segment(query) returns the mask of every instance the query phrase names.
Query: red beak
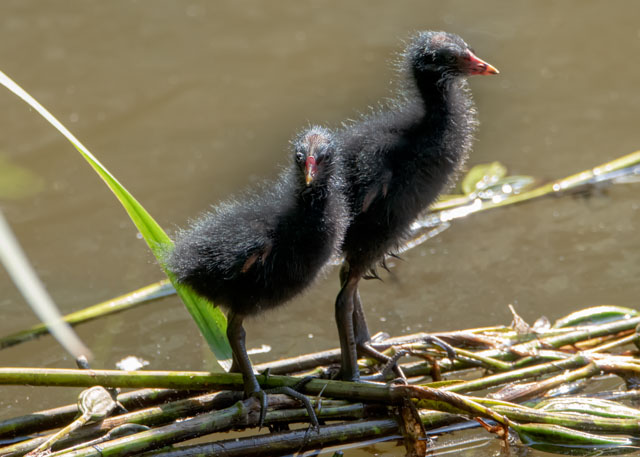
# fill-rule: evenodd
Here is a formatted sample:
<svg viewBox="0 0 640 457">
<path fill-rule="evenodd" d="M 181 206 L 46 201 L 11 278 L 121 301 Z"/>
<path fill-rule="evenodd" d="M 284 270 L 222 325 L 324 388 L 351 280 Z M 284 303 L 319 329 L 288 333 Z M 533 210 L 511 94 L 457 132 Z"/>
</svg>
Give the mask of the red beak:
<svg viewBox="0 0 640 457">
<path fill-rule="evenodd" d="M 306 184 L 308 187 L 316 176 L 317 168 L 316 160 L 313 156 L 309 156 L 306 160 L 305 167 L 305 178 Z"/>
<path fill-rule="evenodd" d="M 472 75 L 486 75 L 499 74 L 499 71 L 495 67 L 479 58 L 469 50 L 467 57 L 469 62 L 468 73 Z"/>
</svg>

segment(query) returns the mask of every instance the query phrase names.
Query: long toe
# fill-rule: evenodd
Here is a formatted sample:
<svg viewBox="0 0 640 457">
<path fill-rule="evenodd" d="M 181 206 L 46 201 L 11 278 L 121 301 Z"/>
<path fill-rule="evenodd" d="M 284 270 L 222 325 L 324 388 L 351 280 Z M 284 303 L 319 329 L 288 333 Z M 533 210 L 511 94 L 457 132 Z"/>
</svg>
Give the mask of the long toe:
<svg viewBox="0 0 640 457">
<path fill-rule="evenodd" d="M 393 356 L 389 358 L 388 362 L 384 365 L 380 372 L 384 379 L 388 379 L 393 372 L 398 380 L 398 378 L 402 380 L 406 383 L 406 377 L 402 369 L 398 364 L 399 359 L 405 356 L 410 354 L 411 352 L 400 348 Z"/>
<path fill-rule="evenodd" d="M 434 335 L 426 335 L 423 339 L 425 344 L 430 344 L 434 346 L 438 347 L 446 352 L 449 359 L 453 361 L 457 358 L 456 350 L 450 345 L 438 337 Z"/>
<path fill-rule="evenodd" d="M 309 398 L 295 389 L 296 388 L 301 388 L 313 377 L 306 377 L 294 386 L 295 388 L 286 386 L 269 389 L 264 392 L 270 394 L 283 394 L 298 400 L 303 404 L 307 412 L 312 429 L 318 432 L 320 424 L 312 404 Z"/>
<path fill-rule="evenodd" d="M 371 346 L 370 342 L 365 342 L 358 345 L 358 353 L 363 356 L 371 358 L 383 364 L 383 367 L 378 374 L 371 377 L 362 377 L 366 380 L 389 380 L 392 372 L 396 377 L 406 379 L 404 373 L 397 363 L 399 359 L 408 354 L 408 351 L 404 350 L 399 350 L 391 357 L 379 351 Z"/>
<path fill-rule="evenodd" d="M 258 401 L 260 406 L 260 410 L 258 424 L 260 430 L 264 425 L 267 410 L 268 406 L 268 400 L 267 393 L 263 390 L 258 390 L 249 394 L 249 398 L 254 398 Z"/>
</svg>

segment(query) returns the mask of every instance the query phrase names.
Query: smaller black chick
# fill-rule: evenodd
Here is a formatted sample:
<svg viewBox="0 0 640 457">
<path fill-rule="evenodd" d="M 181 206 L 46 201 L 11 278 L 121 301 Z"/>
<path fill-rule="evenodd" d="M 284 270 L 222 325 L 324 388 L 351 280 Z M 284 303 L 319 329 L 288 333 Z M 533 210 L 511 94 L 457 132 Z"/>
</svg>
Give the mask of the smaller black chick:
<svg viewBox="0 0 640 457">
<path fill-rule="evenodd" d="M 243 373 L 245 395 L 262 397 L 263 412 L 267 401 L 258 383 L 245 348 L 245 332 L 242 325 L 244 319 L 283 304 L 307 288 L 323 269 L 333 255 L 337 255 L 348 222 L 346 204 L 343 195 L 343 182 L 336 163 L 333 134 L 322 127 L 313 126 L 300 133 L 293 142 L 293 160 L 275 182 L 267 184 L 238 198 L 221 203 L 192 223 L 191 227 L 178 233 L 174 248 L 167 260 L 167 266 L 180 283 L 187 285 L 212 302 L 228 310 L 227 334 L 233 353 L 233 366 L 230 370 Z"/>
</svg>

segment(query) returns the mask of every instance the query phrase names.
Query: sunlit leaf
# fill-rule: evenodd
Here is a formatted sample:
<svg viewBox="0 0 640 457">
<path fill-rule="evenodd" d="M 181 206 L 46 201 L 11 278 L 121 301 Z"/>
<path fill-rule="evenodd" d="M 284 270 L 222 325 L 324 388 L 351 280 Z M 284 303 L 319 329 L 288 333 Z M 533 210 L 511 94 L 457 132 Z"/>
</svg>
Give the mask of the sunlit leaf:
<svg viewBox="0 0 640 457">
<path fill-rule="evenodd" d="M 499 162 L 494 162 L 486 164 L 480 164 L 473 167 L 471 169 L 462 180 L 461 187 L 464 194 L 468 195 L 496 184 L 500 179 L 506 176 L 507 172 L 506 167 Z"/>
<path fill-rule="evenodd" d="M 171 249 L 173 244 L 169 237 L 144 208 L 90 152 L 72 133 L 41 105 L 7 76 L 0 71 L 0 83 L 23 100 L 43 117 L 61 133 L 65 136 L 105 182 L 121 203 L 160 263 L 167 251 Z M 226 337 L 226 320 L 221 311 L 193 292 L 188 288 L 177 284 L 174 277 L 165 270 L 188 310 L 193 317 L 219 363 L 225 368 L 230 367 L 231 350 Z"/>
<path fill-rule="evenodd" d="M 491 201 L 501 200 L 521 192 L 532 186 L 535 182 L 535 178 L 528 176 L 517 176 L 507 176 L 498 180 L 495 184 L 490 185 L 475 191 L 478 197 L 484 200 L 493 200 Z"/>
</svg>

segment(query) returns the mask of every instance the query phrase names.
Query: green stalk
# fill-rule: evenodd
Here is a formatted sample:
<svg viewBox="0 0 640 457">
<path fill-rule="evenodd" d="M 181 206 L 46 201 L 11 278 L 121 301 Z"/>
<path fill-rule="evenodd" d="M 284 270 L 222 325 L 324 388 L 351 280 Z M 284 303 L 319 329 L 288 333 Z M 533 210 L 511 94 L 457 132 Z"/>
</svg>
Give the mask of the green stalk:
<svg viewBox="0 0 640 457">
<path fill-rule="evenodd" d="M 579 172 L 560 179 L 555 180 L 519 194 L 511 195 L 502 200 L 497 202 L 487 201 L 483 201 L 477 210 L 470 211 L 473 213 L 523 202 L 537 198 L 557 194 L 568 191 L 587 184 L 595 178 L 614 171 L 630 167 L 640 163 L 640 151 L 636 151 L 631 153 L 599 165 L 591 169 Z M 446 210 L 454 209 L 464 205 L 466 196 L 460 196 L 459 198 L 453 199 L 446 199 L 437 202 L 429 209 L 433 213 Z M 467 197 L 466 204 L 470 203 Z"/>
<path fill-rule="evenodd" d="M 559 328 L 580 326 L 601 324 L 612 321 L 623 319 L 630 317 L 637 317 L 639 313 L 638 310 L 626 307 L 607 305 L 601 305 L 584 309 L 571 313 L 564 317 L 559 319 L 554 323 L 553 328 Z"/>
<path fill-rule="evenodd" d="M 559 348 L 594 338 L 612 335 L 621 332 L 633 330 L 640 322 L 640 317 L 626 318 L 604 324 L 581 327 L 575 330 L 548 337 L 539 337 L 531 341 L 514 345 L 507 351 L 500 349 L 490 349 L 477 352 L 476 355 L 510 361 L 518 358 L 517 354 L 535 354 L 540 351 L 550 347 Z M 419 363 L 411 367 L 404 374 L 408 376 L 416 376 L 429 374 L 431 368 L 428 363 Z M 455 361 L 452 363 L 447 360 L 443 360 L 440 364 L 440 368 L 442 372 L 446 372 L 456 369 L 466 368 L 470 366 L 463 361 Z"/>
<path fill-rule="evenodd" d="M 379 419 L 366 421 L 356 421 L 352 423 L 341 423 L 321 427 L 320 433 L 308 432 L 306 428 L 291 431 L 253 436 L 244 439 L 232 438 L 227 440 L 201 445 L 194 445 L 177 448 L 167 448 L 144 455 L 151 456 L 155 455 L 168 457 L 203 456 L 225 455 L 225 457 L 272 456 L 295 452 L 301 449 L 310 449 L 337 444 L 344 444 L 373 437 L 382 437 L 397 433 L 399 429 L 398 423 L 392 419 Z M 118 457 L 132 454 L 125 439 L 118 443 L 110 442 L 100 447 L 102 453 L 93 448 L 85 449 L 80 452 L 60 454 L 66 457 Z M 135 443 L 132 447 L 134 451 L 140 448 L 147 449 L 156 444 L 153 437 L 148 436 L 145 443 Z M 241 410 L 235 414 L 239 416 L 245 411 Z"/>
<path fill-rule="evenodd" d="M 96 385 L 105 387 L 138 388 L 147 387 L 192 390 L 243 390 L 242 373 L 219 373 L 203 372 L 149 371 L 145 370 L 137 371 L 61 369 L 29 368 L 24 367 L 12 368 L 0 368 L 0 385 L 62 386 L 75 387 L 90 387 Z M 329 397 L 353 400 L 365 399 L 387 403 L 398 401 L 399 391 L 383 385 L 314 379 L 304 385 L 304 392 L 311 395 L 322 394 Z M 257 378 L 262 388 L 293 387 L 301 380 L 297 377 L 266 375 L 258 375 Z"/>
<path fill-rule="evenodd" d="M 459 348 L 456 348 L 456 353 L 458 356 L 462 356 L 468 359 L 477 361 L 481 363 L 483 367 L 493 371 L 508 371 L 513 369 L 513 365 L 499 360 L 495 358 L 483 356 L 480 354 Z"/>
<path fill-rule="evenodd" d="M 78 414 L 79 410 L 77 404 L 73 404 L 51 409 L 38 411 L 27 415 L 0 421 L 0 438 L 9 438 L 41 432 L 63 426 L 72 421 Z M 143 389 L 135 391 L 120 393 L 117 397 L 118 401 L 127 409 L 133 409 L 155 405 L 179 399 L 189 395 L 189 391 L 180 391 L 164 389 Z"/>
<path fill-rule="evenodd" d="M 601 436 L 583 432 L 552 424 L 527 424 L 514 426 L 522 442 L 534 448 L 549 452 L 562 453 L 570 452 L 570 455 L 577 455 L 578 450 L 582 448 L 583 453 L 589 455 L 610 455 L 616 448 L 620 448 L 619 452 L 627 454 L 638 449 L 634 444 L 633 440 L 629 438 Z M 598 454 L 594 452 L 599 449 Z"/>
<path fill-rule="evenodd" d="M 128 455 L 162 447 L 178 442 L 207 434 L 223 428 L 241 424 L 248 421 L 248 415 L 251 410 L 248 406 L 249 401 L 235 403 L 237 404 L 212 414 L 203 414 L 196 417 L 155 429 L 142 432 L 116 439 L 100 445 L 98 449 L 94 447 L 86 447 L 73 451 L 58 454 L 68 457 L 84 457 L 95 456 L 102 457 Z M 252 404 L 255 400 L 249 400 Z"/>
<path fill-rule="evenodd" d="M 443 390 L 460 393 L 464 393 L 482 390 L 508 383 L 545 375 L 556 372 L 584 366 L 589 363 L 589 359 L 582 355 L 578 354 L 561 361 L 554 361 L 497 374 L 491 375 L 476 379 L 462 382 L 449 386 L 443 387 Z M 516 388 L 521 385 L 512 386 Z"/>
<path fill-rule="evenodd" d="M 601 371 L 597 364 L 592 362 L 581 368 L 539 381 L 514 385 L 504 389 L 499 392 L 494 394 L 493 398 L 506 401 L 523 401 L 540 396 L 546 392 L 556 387 L 581 379 L 589 378 L 600 373 Z"/>
<path fill-rule="evenodd" d="M 214 455 L 223 455 L 227 457 L 258 457 L 295 454 L 314 449 L 325 448 L 329 446 L 341 446 L 346 447 L 350 443 L 359 442 L 369 439 L 374 439 L 379 442 L 385 439 L 396 439 L 400 437 L 400 426 L 395 419 L 372 419 L 370 420 L 334 424 L 321 427 L 318 433 L 308 433 L 306 428 L 264 435 L 257 435 L 230 439 L 213 443 L 198 444 L 164 449 L 144 454 L 149 457 L 188 457 Z M 451 416 L 443 413 L 434 414 L 421 412 L 420 417 L 424 425 L 440 426 L 449 423 Z M 332 457 L 343 456 L 342 451 L 336 451 Z"/>
<path fill-rule="evenodd" d="M 227 431 L 232 427 L 253 427 L 257 425 L 258 416 L 252 403 L 248 404 L 248 413 L 238 417 L 228 412 L 237 412 L 238 394 L 234 396 L 227 392 L 202 395 L 109 418 L 82 428 L 67 438 L 56 443 L 55 449 L 64 449 L 76 443 L 85 443 L 102 436 L 109 431 L 126 424 L 133 424 L 158 427 L 151 432 L 155 443 L 159 440 L 182 441 L 206 434 Z M 279 396 L 271 396 L 269 405 L 278 409 L 267 413 L 265 420 L 266 425 L 278 422 L 290 422 L 307 421 L 307 410 L 300 408 L 298 402 L 290 398 Z M 362 404 L 350 404 L 343 401 L 324 400 L 317 412 L 319 418 L 329 420 L 344 418 L 355 420 L 364 417 L 366 407 Z M 1 448 L 2 455 L 22 454 L 30 451 L 46 440 L 49 436 L 40 436 L 32 439 Z M 146 443 L 149 434 L 139 435 L 136 439 Z M 200 416 L 200 419 L 181 421 L 184 417 Z M 210 417 L 203 417 L 204 412 Z"/>
<path fill-rule="evenodd" d="M 112 299 L 63 316 L 63 320 L 72 326 L 106 316 L 127 310 L 139 304 L 150 302 L 174 293 L 176 292 L 169 280 L 163 280 L 123 295 Z M 40 336 L 49 333 L 47 327 L 43 324 L 39 324 L 29 328 L 6 336 L 0 339 L 0 349 L 4 349 Z"/>
</svg>

